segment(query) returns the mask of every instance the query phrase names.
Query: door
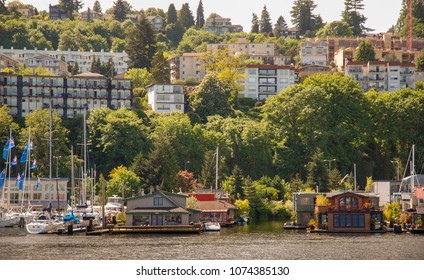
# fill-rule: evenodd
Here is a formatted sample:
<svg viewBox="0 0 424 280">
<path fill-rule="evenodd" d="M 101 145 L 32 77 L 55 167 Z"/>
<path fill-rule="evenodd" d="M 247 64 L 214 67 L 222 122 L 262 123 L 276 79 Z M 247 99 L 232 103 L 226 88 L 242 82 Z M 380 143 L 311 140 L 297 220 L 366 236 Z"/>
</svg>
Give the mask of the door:
<svg viewBox="0 0 424 280">
<path fill-rule="evenodd" d="M 163 225 L 163 215 L 159 214 L 153 214 L 152 217 L 152 225 Z"/>
</svg>

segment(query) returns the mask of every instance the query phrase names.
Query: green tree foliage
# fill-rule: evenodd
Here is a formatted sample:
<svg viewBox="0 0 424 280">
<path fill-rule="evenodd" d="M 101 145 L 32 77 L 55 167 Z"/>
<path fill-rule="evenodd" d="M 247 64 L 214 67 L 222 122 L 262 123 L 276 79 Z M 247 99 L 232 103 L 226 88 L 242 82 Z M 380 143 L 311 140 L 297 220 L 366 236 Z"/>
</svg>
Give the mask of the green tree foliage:
<svg viewBox="0 0 424 280">
<path fill-rule="evenodd" d="M 200 0 L 198 6 L 196 16 L 196 26 L 200 27 L 198 28 L 203 28 L 205 22 L 204 13 L 203 5 L 202 0 Z"/>
<path fill-rule="evenodd" d="M 343 21 L 334 21 L 332 22 L 327 24 L 322 28 L 318 31 L 316 35 L 319 37 L 351 37 L 354 35 L 351 26 L 345 22 Z"/>
<path fill-rule="evenodd" d="M 194 19 L 193 15 L 191 11 L 188 3 L 184 3 L 179 11 L 178 16 L 178 20 L 185 29 L 189 29 L 190 27 L 194 26 Z"/>
<path fill-rule="evenodd" d="M 177 18 L 177 12 L 175 7 L 173 3 L 171 3 L 168 8 L 167 15 L 167 24 L 171 24 L 176 23 L 178 19 Z"/>
<path fill-rule="evenodd" d="M 170 42 L 171 43 L 170 46 L 172 48 L 177 48 L 184 35 L 185 31 L 184 27 L 177 21 L 178 22 L 172 23 L 167 25 L 165 29 L 165 33 L 167 38 Z"/>
<path fill-rule="evenodd" d="M 158 51 L 154 56 L 152 60 L 152 67 L 151 72 L 154 79 L 156 83 L 170 83 L 170 76 L 171 70 L 169 62 L 165 59 L 164 55 L 162 50 L 158 50 Z"/>
<path fill-rule="evenodd" d="M 364 8 L 363 0 L 345 0 L 344 4 L 345 8 L 343 12 L 342 13 L 342 20 L 349 26 L 350 26 L 353 33 L 353 36 L 361 36 L 366 32 L 372 30 L 370 29 L 365 27 L 364 24 L 365 23 L 367 19 L 364 15 L 360 13 Z"/>
<path fill-rule="evenodd" d="M 123 192 L 125 198 L 131 197 L 140 193 L 141 186 L 140 185 L 140 180 L 136 174 L 132 171 L 127 169 L 126 167 L 121 165 L 115 168 L 110 172 L 109 176 L 110 180 L 107 182 L 106 191 L 106 196 L 110 197 L 114 195 L 121 196 Z"/>
<path fill-rule="evenodd" d="M 275 25 L 273 31 L 274 36 L 278 38 L 285 36 L 286 36 L 288 28 L 288 26 L 283 16 L 279 16 Z"/>
<path fill-rule="evenodd" d="M 41 177 L 49 177 L 49 149 L 50 145 L 48 140 L 50 137 L 50 131 L 49 127 L 50 121 L 50 109 L 44 109 L 42 110 L 38 109 L 27 115 L 25 119 L 25 127 L 21 131 L 19 139 L 20 139 L 19 148 L 22 149 L 28 142 L 28 134 L 33 143 L 34 150 L 31 151 L 31 158 L 37 160 L 37 174 Z M 54 110 L 52 113 L 52 139 L 55 139 L 52 143 L 52 156 L 60 156 L 69 158 L 69 148 L 67 147 L 69 131 L 62 126 L 62 119 Z"/>
<path fill-rule="evenodd" d="M 128 13 L 130 12 L 131 8 L 130 4 L 127 1 L 123 0 L 116 0 L 114 3 L 113 7 L 113 11 L 114 19 L 120 22 L 123 22 L 126 18 Z"/>
<path fill-rule="evenodd" d="M 102 12 L 102 10 L 100 2 L 97 0 L 96 0 L 93 5 L 93 11 L 101 14 Z"/>
<path fill-rule="evenodd" d="M 413 30 L 413 36 L 417 38 L 424 38 L 424 0 L 413 0 L 412 3 Z M 407 0 L 402 0 L 402 6 L 401 11 L 394 30 L 398 35 L 402 37 L 406 37 L 407 33 Z"/>
<path fill-rule="evenodd" d="M 420 71 L 420 72 L 424 71 L 424 51 L 421 51 L 420 55 L 416 60 L 415 62 L 416 66 L 416 71 Z"/>
<path fill-rule="evenodd" d="M 145 68 L 150 69 L 151 63 L 153 57 L 156 52 L 156 43 L 153 30 L 150 24 L 144 14 L 142 14 L 136 26 L 132 28 L 128 35 L 126 39 L 126 51 L 130 59 L 129 66 L 131 68 Z M 143 46 L 142 48 L 139 46 Z"/>
<path fill-rule="evenodd" d="M 314 15 L 313 12 L 317 6 L 313 0 L 295 0 L 293 4 L 292 9 L 290 12 L 292 18 L 292 22 L 296 27 L 301 35 L 306 35 L 313 34 L 322 27 L 322 18 L 318 15 Z"/>
<path fill-rule="evenodd" d="M 252 14 L 251 29 L 251 33 L 259 33 L 259 23 L 258 16 L 254 13 Z"/>
<path fill-rule="evenodd" d="M 354 57 L 354 61 L 360 61 L 366 63 L 367 63 L 370 61 L 375 61 L 375 52 L 372 43 L 369 41 L 361 41 L 359 45 Z"/>
<path fill-rule="evenodd" d="M 392 202 L 391 204 L 387 203 L 384 208 L 383 215 L 385 221 L 388 221 L 392 223 L 395 222 L 395 219 L 399 219 L 400 217 L 401 212 L 401 208 L 399 204 L 396 202 Z"/>
<path fill-rule="evenodd" d="M 335 190 L 339 188 L 339 183 L 342 177 L 342 176 L 339 170 L 335 169 L 331 169 L 329 173 L 329 189 L 331 190 Z"/>
<path fill-rule="evenodd" d="M 197 115 L 201 120 L 202 122 L 206 122 L 208 116 L 219 115 L 225 117 L 232 115 L 234 112 L 229 102 L 233 89 L 226 83 L 217 77 L 217 73 L 211 72 L 205 76 L 198 88 L 189 96 L 190 107 L 193 113 Z"/>
<path fill-rule="evenodd" d="M 125 78 L 130 79 L 134 88 L 144 88 L 148 85 L 154 82 L 154 79 L 151 73 L 145 68 L 141 69 L 137 68 L 132 68 L 125 74 Z"/>
<path fill-rule="evenodd" d="M 261 15 L 261 18 L 259 24 L 259 31 L 262 33 L 268 34 L 272 32 L 272 25 L 269 13 L 267 10 L 266 5 L 264 5 Z"/>
<path fill-rule="evenodd" d="M 211 32 L 207 32 L 202 29 L 199 30 L 195 28 L 190 28 L 185 32 L 183 37 L 179 44 L 178 48 L 177 48 L 176 52 L 180 54 L 190 52 L 206 52 L 207 44 L 219 43 L 219 37 L 215 34 Z"/>
<path fill-rule="evenodd" d="M 7 1 L 5 0 L 0 0 L 0 14 L 6 15 L 10 13 L 9 12 L 7 8 L 5 2 Z"/>
<path fill-rule="evenodd" d="M 328 169 L 324 160 L 324 154 L 319 148 L 312 156 L 310 161 L 307 165 L 307 181 L 306 183 L 308 187 L 313 188 L 318 187 L 320 192 L 329 192 L 329 173 Z"/>
<path fill-rule="evenodd" d="M 66 16 L 67 18 L 72 20 L 74 19 L 73 14 L 75 12 L 77 13 L 79 9 L 81 9 L 82 8 L 84 4 L 79 0 L 59 0 L 59 6 L 66 12 Z"/>
</svg>

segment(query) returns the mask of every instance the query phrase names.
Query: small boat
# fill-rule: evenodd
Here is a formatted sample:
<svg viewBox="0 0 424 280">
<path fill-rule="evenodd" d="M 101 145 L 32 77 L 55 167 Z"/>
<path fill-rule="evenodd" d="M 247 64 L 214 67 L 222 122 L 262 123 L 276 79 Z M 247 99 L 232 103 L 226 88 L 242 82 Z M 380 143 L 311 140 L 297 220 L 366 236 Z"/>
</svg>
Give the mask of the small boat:
<svg viewBox="0 0 424 280">
<path fill-rule="evenodd" d="M 220 231 L 221 227 L 220 223 L 218 222 L 205 222 L 204 225 L 205 231 Z"/>
<path fill-rule="evenodd" d="M 37 219 L 26 225 L 26 231 L 31 234 L 44 234 L 53 232 L 57 232 L 59 228 L 63 228 L 64 225 L 62 221 L 57 220 L 53 220 L 47 217 L 46 215 L 42 214 Z"/>
</svg>

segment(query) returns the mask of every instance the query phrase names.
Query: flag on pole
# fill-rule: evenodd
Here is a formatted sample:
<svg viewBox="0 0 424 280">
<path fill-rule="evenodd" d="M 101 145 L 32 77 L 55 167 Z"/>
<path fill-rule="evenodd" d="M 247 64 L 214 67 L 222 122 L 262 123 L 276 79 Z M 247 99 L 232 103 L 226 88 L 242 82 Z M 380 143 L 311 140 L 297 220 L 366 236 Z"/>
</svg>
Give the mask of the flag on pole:
<svg viewBox="0 0 424 280">
<path fill-rule="evenodd" d="M 16 155 L 15 155 L 14 159 L 12 161 L 11 165 L 14 166 L 18 165 L 18 159 Z"/>
<path fill-rule="evenodd" d="M 343 184 L 343 183 L 349 176 L 350 175 L 346 174 L 339 183 L 340 185 Z"/>
<path fill-rule="evenodd" d="M 36 161 L 35 158 L 30 168 L 30 170 L 34 169 L 38 166 L 36 166 Z"/>
<path fill-rule="evenodd" d="M 36 187 L 36 189 L 37 191 L 40 186 L 41 188 L 41 182 L 39 177 L 38 177 Z"/>
<path fill-rule="evenodd" d="M 24 174 L 23 172 L 21 176 L 18 172 L 17 179 L 17 181 L 16 182 L 19 189 L 19 190 L 23 190 L 23 182 Z"/>
<path fill-rule="evenodd" d="M 15 147 L 15 144 L 14 139 L 12 136 L 9 142 L 9 149 Z"/>
<path fill-rule="evenodd" d="M 3 159 L 6 160 L 7 160 L 9 151 L 11 148 L 15 147 L 15 143 L 13 137 L 11 137 L 6 143 L 3 150 Z"/>
<path fill-rule="evenodd" d="M 5 179 L 6 167 L 0 174 L 0 189 L 2 189 L 4 185 Z"/>
<path fill-rule="evenodd" d="M 27 159 L 27 155 L 28 145 L 26 145 L 24 149 L 20 159 L 20 163 L 25 163 Z"/>
</svg>

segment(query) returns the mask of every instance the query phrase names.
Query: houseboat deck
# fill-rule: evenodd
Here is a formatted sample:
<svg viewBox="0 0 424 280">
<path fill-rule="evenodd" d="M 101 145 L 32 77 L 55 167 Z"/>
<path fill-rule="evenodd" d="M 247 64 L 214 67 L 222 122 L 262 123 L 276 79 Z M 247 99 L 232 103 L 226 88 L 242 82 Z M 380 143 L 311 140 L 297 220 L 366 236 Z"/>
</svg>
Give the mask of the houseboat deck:
<svg viewBox="0 0 424 280">
<path fill-rule="evenodd" d="M 359 234 L 368 233 L 377 233 L 375 234 L 382 233 L 386 233 L 389 231 L 385 230 L 334 230 L 330 231 L 322 229 L 313 229 L 315 230 L 310 230 L 307 232 L 314 233 L 345 233 L 354 234 L 361 233 Z"/>
<path fill-rule="evenodd" d="M 87 232 L 87 235 L 100 235 L 105 233 L 114 234 L 134 234 L 155 233 L 163 233 L 174 234 L 185 233 L 189 234 L 198 233 L 198 234 L 204 231 L 204 228 L 198 225 L 182 225 L 180 226 L 119 226 L 107 229 L 95 230 L 96 231 Z"/>
</svg>

